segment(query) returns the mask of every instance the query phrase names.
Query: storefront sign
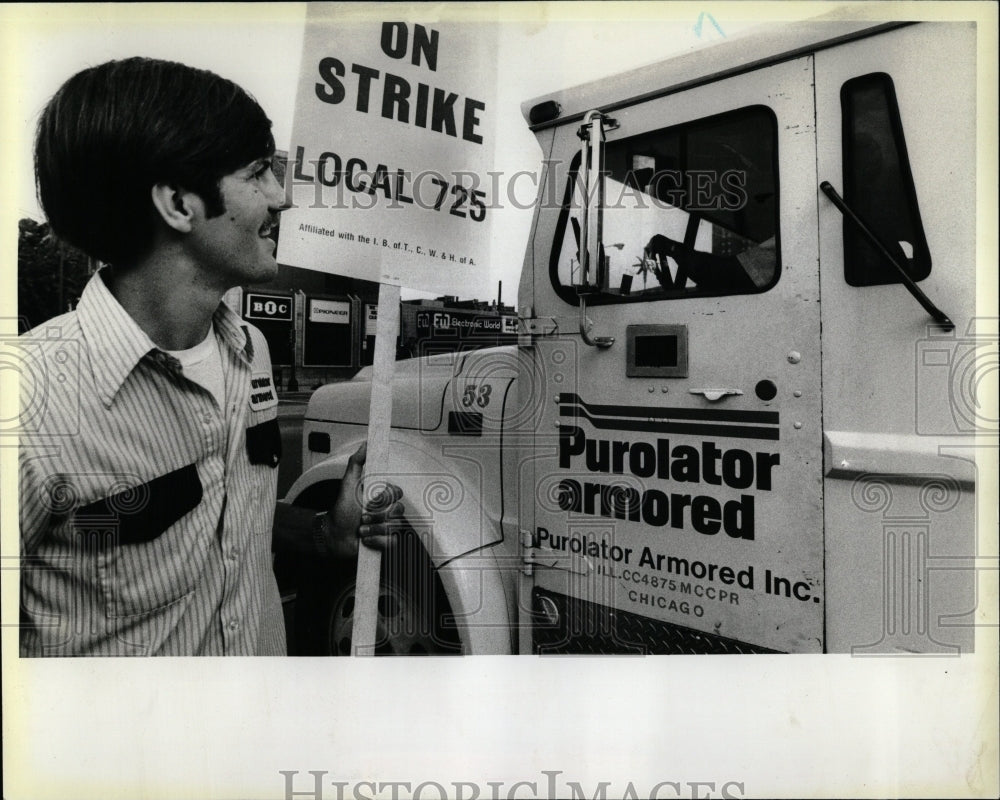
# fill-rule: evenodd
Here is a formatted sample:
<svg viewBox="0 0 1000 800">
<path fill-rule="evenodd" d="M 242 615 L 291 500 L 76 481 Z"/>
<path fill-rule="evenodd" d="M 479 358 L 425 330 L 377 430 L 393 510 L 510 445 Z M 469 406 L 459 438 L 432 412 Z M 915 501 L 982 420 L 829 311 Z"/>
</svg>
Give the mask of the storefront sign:
<svg viewBox="0 0 1000 800">
<path fill-rule="evenodd" d="M 251 320 L 279 321 L 288 322 L 292 321 L 292 298 L 288 296 L 256 293 L 247 293 L 245 299 L 245 318 Z"/>
</svg>

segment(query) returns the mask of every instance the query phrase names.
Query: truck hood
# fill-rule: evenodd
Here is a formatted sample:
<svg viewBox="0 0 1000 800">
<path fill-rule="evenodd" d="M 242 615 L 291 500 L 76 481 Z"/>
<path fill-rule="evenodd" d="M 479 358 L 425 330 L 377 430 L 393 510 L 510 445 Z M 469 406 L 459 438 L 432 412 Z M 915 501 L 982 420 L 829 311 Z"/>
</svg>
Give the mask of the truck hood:
<svg viewBox="0 0 1000 800">
<path fill-rule="evenodd" d="M 393 378 L 392 427 L 397 428 L 424 430 L 433 430 L 440 426 L 445 393 L 454 373 L 454 354 L 445 359 L 440 356 L 397 362 Z M 316 390 L 310 398 L 304 420 L 309 421 L 368 425 L 372 386 L 372 370 L 366 367 L 350 381 L 328 384 Z"/>
<path fill-rule="evenodd" d="M 393 397 L 392 428 L 430 431 L 437 429 L 441 424 L 446 394 L 454 377 L 473 361 L 488 360 L 516 350 L 512 345 L 463 353 L 446 353 L 396 362 L 393 377 Z M 316 390 L 310 398 L 305 417 L 306 421 L 368 425 L 372 384 L 372 367 L 365 367 L 350 380 L 326 385 Z"/>
</svg>

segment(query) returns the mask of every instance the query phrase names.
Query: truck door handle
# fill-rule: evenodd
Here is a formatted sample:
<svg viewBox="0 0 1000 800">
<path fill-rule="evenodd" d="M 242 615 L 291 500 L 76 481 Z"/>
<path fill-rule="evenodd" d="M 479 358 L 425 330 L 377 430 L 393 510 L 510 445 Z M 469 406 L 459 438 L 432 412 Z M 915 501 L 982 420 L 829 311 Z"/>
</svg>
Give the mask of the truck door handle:
<svg viewBox="0 0 1000 800">
<path fill-rule="evenodd" d="M 690 389 L 690 394 L 702 395 L 711 402 L 715 402 L 727 396 L 736 395 L 742 395 L 743 391 L 736 389 L 715 388 L 707 389 Z"/>
</svg>

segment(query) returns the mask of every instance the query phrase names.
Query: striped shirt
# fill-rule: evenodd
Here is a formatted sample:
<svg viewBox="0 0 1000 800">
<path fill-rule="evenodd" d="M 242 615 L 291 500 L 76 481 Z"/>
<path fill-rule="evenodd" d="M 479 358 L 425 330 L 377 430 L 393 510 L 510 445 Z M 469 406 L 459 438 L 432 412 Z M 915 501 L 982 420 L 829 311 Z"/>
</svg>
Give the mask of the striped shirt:
<svg viewBox="0 0 1000 800">
<path fill-rule="evenodd" d="M 271 534 L 280 446 L 275 392 L 266 340 L 222 303 L 212 316 L 222 358 L 226 405 L 222 409 L 209 391 L 185 378 L 178 361 L 157 347 L 113 297 L 98 272 L 88 284 L 75 311 L 53 319 L 18 340 L 24 354 L 20 442 L 21 594 L 21 655 L 284 655 L 284 625 L 271 560 Z"/>
</svg>

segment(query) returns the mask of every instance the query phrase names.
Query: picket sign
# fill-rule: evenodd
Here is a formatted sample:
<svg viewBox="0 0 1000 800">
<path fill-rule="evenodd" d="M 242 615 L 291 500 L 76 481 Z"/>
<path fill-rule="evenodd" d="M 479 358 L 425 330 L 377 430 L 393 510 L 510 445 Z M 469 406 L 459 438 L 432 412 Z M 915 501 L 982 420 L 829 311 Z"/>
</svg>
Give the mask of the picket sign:
<svg viewBox="0 0 1000 800">
<path fill-rule="evenodd" d="M 365 472 L 366 476 L 383 476 L 389 474 L 390 460 L 389 456 L 392 403 L 392 384 L 395 362 L 395 346 L 399 328 L 400 287 L 392 284 L 380 284 L 379 294 L 369 417 L 367 458 Z M 359 550 L 355 592 L 355 608 L 352 633 L 353 651 L 355 655 L 374 655 L 376 636 L 381 554 L 378 550 L 362 545 Z M 373 497 L 380 487 L 368 483 L 366 478 L 364 497 Z"/>
<path fill-rule="evenodd" d="M 494 27 L 439 19 L 433 22 L 417 19 L 388 22 L 372 15 L 383 11 L 312 2 L 308 6 L 291 144 L 285 178 L 289 208 L 283 212 L 277 257 L 281 264 L 378 282 L 379 292 L 364 495 L 371 500 L 385 482 L 392 482 L 389 454 L 395 346 L 399 330 L 400 286 L 427 292 L 472 296 L 485 285 L 491 237 L 489 209 L 497 207 L 489 175 L 494 153 L 497 41 Z M 352 642 L 354 655 L 374 655 L 381 553 L 362 544 L 359 556 Z"/>
</svg>

